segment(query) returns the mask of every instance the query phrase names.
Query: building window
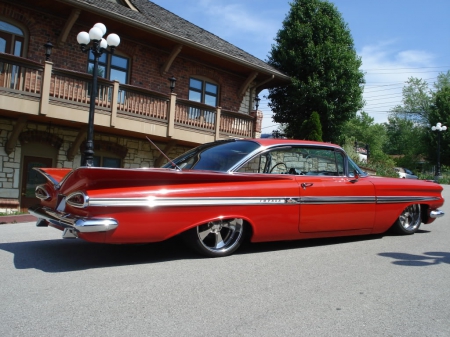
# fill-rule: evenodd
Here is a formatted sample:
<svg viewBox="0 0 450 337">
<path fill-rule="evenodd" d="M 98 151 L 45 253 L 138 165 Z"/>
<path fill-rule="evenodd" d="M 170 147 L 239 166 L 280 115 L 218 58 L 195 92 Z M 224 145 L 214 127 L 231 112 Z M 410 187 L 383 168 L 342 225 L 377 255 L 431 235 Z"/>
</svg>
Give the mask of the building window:
<svg viewBox="0 0 450 337">
<path fill-rule="evenodd" d="M 117 168 L 121 168 L 121 159 L 119 158 L 115 158 L 104 156 L 98 156 L 94 155 L 94 167 L 102 167 Z"/>
<path fill-rule="evenodd" d="M 0 21 L 0 52 L 11 54 L 18 56 L 22 56 L 23 48 L 24 35 L 22 30 L 15 26 L 4 21 Z"/>
<path fill-rule="evenodd" d="M 97 153 L 97 151 L 96 150 L 93 160 L 93 166 L 96 167 L 122 168 L 122 159 L 115 156 L 111 154 Z M 81 159 L 81 163 L 85 163 L 85 156 L 86 155 L 82 154 Z"/>
<path fill-rule="evenodd" d="M 218 107 L 218 86 L 212 83 L 198 79 L 190 78 L 189 87 L 189 100 L 197 102 L 206 104 L 214 107 Z M 211 109 L 212 110 L 207 110 L 196 108 L 191 107 L 189 110 L 189 118 L 212 124 L 214 123 L 215 116 L 215 112 Z"/>
<path fill-rule="evenodd" d="M 98 76 L 111 80 L 111 81 L 116 80 L 121 83 L 126 84 L 128 80 L 129 66 L 129 59 L 124 57 L 112 54 L 103 53 L 99 58 L 98 63 Z M 93 73 L 94 61 L 94 56 L 90 50 L 89 55 L 89 60 L 88 71 L 91 75 Z"/>
<path fill-rule="evenodd" d="M 218 102 L 218 86 L 212 83 L 193 78 L 190 78 L 189 91 L 189 100 L 195 101 L 216 107 Z"/>
<path fill-rule="evenodd" d="M 9 23 L 0 20 L 0 52 L 10 54 L 17 56 L 22 56 L 23 50 L 24 36 L 23 31 L 19 28 Z M 19 83 L 18 79 L 20 71 L 20 66 L 14 65 L 9 69 L 10 73 L 10 89 L 17 89 L 15 85 Z M 0 73 L 5 71 L 3 62 L 0 65 Z"/>
</svg>

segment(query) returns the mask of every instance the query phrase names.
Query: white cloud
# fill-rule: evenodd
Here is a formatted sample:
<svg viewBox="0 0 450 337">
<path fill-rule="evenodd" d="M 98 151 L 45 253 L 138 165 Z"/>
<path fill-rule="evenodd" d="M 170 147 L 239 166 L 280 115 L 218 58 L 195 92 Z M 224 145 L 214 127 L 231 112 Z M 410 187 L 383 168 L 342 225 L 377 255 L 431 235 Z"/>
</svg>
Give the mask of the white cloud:
<svg viewBox="0 0 450 337">
<path fill-rule="evenodd" d="M 263 8 L 258 8 L 258 15 L 254 15 L 255 8 L 250 7 L 244 2 L 232 2 L 220 0 L 200 0 L 196 7 L 196 11 L 203 16 L 204 20 L 208 21 L 208 30 L 225 39 L 231 38 L 236 40 L 236 36 L 243 38 L 268 42 L 268 49 L 278 30 L 281 26 L 281 22 L 284 17 L 278 17 L 269 12 L 264 12 Z"/>
<path fill-rule="evenodd" d="M 434 67 L 435 56 L 428 52 L 420 50 L 400 50 L 398 46 L 400 41 L 390 40 L 371 45 L 364 46 L 359 54 L 362 59 L 362 69 L 365 73 L 366 82 L 364 96 L 366 103 L 364 110 L 374 118 L 376 123 L 382 123 L 387 121 L 388 111 L 397 105 L 402 104 L 402 89 L 405 82 L 411 77 L 421 78 L 428 81 L 431 85 L 438 73 L 426 68 Z"/>
</svg>

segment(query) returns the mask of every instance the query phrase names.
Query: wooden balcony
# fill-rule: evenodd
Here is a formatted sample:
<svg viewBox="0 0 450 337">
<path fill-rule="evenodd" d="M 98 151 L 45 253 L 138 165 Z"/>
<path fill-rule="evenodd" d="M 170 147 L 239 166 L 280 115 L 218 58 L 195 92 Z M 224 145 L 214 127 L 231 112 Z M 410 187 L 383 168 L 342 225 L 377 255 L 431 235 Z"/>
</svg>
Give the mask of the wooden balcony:
<svg viewBox="0 0 450 337">
<path fill-rule="evenodd" d="M 96 103 L 94 125 L 109 128 L 112 134 L 117 130 L 131 134 L 143 134 L 194 143 L 202 143 L 231 137 L 244 138 L 255 138 L 255 117 L 237 112 L 228 111 L 192 101 L 177 98 L 176 94 L 164 94 L 117 82 L 98 78 L 98 95 Z M 11 113 L 33 115 L 44 121 L 55 123 L 61 121 L 87 124 L 89 110 L 92 75 L 53 67 L 52 62 L 47 62 L 43 65 L 27 59 L 0 53 L 0 110 Z"/>
</svg>

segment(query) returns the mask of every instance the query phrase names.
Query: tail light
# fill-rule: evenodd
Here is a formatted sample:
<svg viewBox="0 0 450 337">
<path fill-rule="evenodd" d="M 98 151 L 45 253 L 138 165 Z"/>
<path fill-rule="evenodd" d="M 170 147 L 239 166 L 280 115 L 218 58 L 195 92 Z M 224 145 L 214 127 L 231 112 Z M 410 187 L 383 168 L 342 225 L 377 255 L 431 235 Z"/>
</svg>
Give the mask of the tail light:
<svg viewBox="0 0 450 337">
<path fill-rule="evenodd" d="M 82 192 L 75 192 L 66 197 L 66 203 L 73 207 L 80 208 L 84 208 L 88 206 L 89 198 L 89 197 Z"/>
<path fill-rule="evenodd" d="M 46 185 L 40 185 L 36 187 L 35 191 L 35 195 L 38 199 L 42 200 L 47 201 L 51 199 L 50 193 L 47 190 L 45 186 Z"/>
</svg>

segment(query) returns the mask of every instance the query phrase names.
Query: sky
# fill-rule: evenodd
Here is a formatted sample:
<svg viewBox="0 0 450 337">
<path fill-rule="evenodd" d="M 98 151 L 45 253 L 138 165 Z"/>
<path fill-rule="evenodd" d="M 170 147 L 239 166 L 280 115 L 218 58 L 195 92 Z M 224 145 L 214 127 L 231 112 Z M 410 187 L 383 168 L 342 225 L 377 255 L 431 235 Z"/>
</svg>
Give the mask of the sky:
<svg viewBox="0 0 450 337">
<path fill-rule="evenodd" d="M 361 69 L 365 74 L 364 99 L 366 103 L 363 110 L 373 117 L 375 123 L 386 123 L 390 109 L 402 103 L 402 88 L 409 77 L 416 77 L 428 81 L 431 90 L 438 75 L 450 71 L 450 0 L 330 0 L 341 14 L 351 33 L 357 55 L 362 59 Z M 218 36 L 262 60 L 266 61 L 277 33 L 282 27 L 282 23 L 290 9 L 289 1 L 285 0 L 152 0 L 153 2 L 200 27 Z M 272 120 L 272 113 L 267 104 L 267 91 L 262 91 L 260 95 L 261 100 L 259 109 L 263 111 L 264 116 L 261 133 L 270 133 L 278 127 Z"/>
</svg>

